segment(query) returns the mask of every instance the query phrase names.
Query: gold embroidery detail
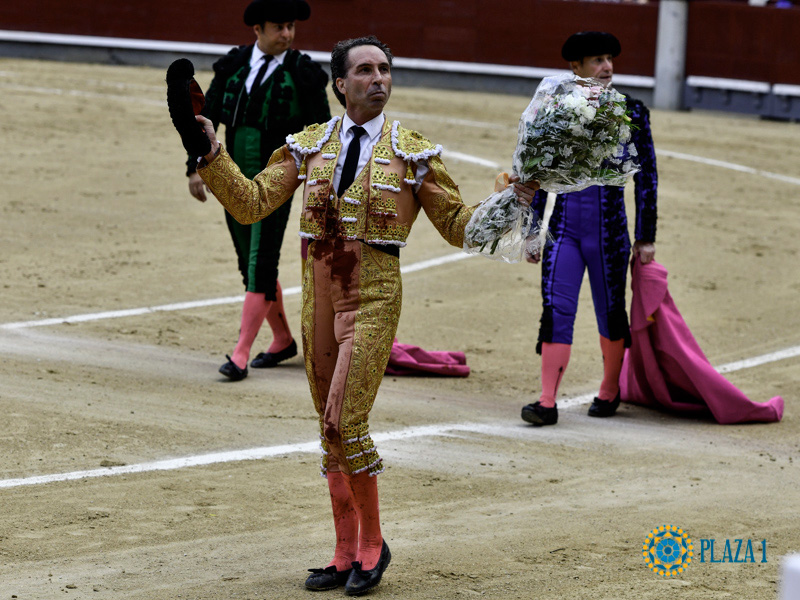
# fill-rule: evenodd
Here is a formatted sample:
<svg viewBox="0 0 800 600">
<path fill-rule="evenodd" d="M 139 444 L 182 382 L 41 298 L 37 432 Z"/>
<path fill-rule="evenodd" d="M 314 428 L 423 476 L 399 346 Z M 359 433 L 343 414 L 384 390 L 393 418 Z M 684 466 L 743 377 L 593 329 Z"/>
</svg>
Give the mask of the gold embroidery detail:
<svg viewBox="0 0 800 600">
<path fill-rule="evenodd" d="M 305 209 L 314 209 L 325 208 L 328 203 L 328 195 L 326 189 L 319 189 L 315 190 L 311 190 L 308 194 Z"/>
<path fill-rule="evenodd" d="M 293 138 L 295 144 L 305 149 L 310 149 L 315 148 L 324 137 L 329 127 L 329 122 L 328 122 L 309 125 L 305 130 L 292 134 L 291 138 Z"/>
<path fill-rule="evenodd" d="M 341 149 L 341 143 L 337 141 L 329 141 L 323 146 L 321 150 L 322 154 L 336 154 L 337 156 Z M 335 160 L 331 158 L 325 160 Z"/>
<path fill-rule="evenodd" d="M 316 386 L 312 382 L 316 381 L 315 375 L 314 354 L 311 350 L 314 346 L 314 308 L 315 304 L 314 283 L 313 244 L 316 243 L 312 240 L 309 245 L 305 268 L 303 272 L 301 313 L 301 332 L 304 350 L 303 356 L 313 404 L 318 413 L 322 415 L 324 403 Z M 320 415 L 319 423 L 322 453 L 320 465 L 321 475 L 327 474 L 329 447 L 323 435 L 323 419 Z"/>
<path fill-rule="evenodd" d="M 351 441 L 356 431 L 359 439 L 357 449 L 351 450 L 352 443 L 345 446 L 345 456 L 351 456 L 360 452 L 361 456 L 347 460 L 352 473 L 368 469 L 372 474 L 381 471 L 381 460 L 368 433 L 368 416 L 373 404 L 388 361 L 400 314 L 402 299 L 402 288 L 398 259 L 386 253 L 361 244 L 359 290 L 360 304 L 355 323 L 353 348 L 344 396 L 342 428 L 341 434 L 343 442 Z"/>
<path fill-rule="evenodd" d="M 277 149 L 271 157 L 266 168 L 251 181 L 243 176 L 239 168 L 230 157 L 225 148 L 221 147 L 219 156 L 205 167 L 198 169 L 198 173 L 220 202 L 237 221 L 243 224 L 252 224 L 268 216 L 291 197 L 299 183 L 296 177 L 288 177 L 287 161 L 294 161 L 285 146 Z"/>
<path fill-rule="evenodd" d="M 315 180 L 319 183 L 328 182 L 332 179 L 334 170 L 336 163 L 333 161 L 327 161 L 321 166 L 318 165 L 313 167 L 308 178 L 309 182 Z"/>
<path fill-rule="evenodd" d="M 385 161 L 390 161 L 394 156 L 391 146 L 381 143 L 377 143 L 373 150 L 373 159 L 381 159 Z"/>
<path fill-rule="evenodd" d="M 370 214 L 375 215 L 385 215 L 393 217 L 396 217 L 397 213 L 397 204 L 396 197 L 389 194 L 389 192 L 378 190 L 373 190 L 373 194 L 370 200 Z"/>
<path fill-rule="evenodd" d="M 369 221 L 367 225 L 366 240 L 371 242 L 376 241 L 391 242 L 389 241 L 405 242 L 410 232 L 410 227 L 390 220 L 386 217 L 379 217 L 373 216 Z"/>
<path fill-rule="evenodd" d="M 385 185 L 391 186 L 395 188 L 400 188 L 401 182 L 400 177 L 398 174 L 391 172 L 387 173 L 381 166 L 376 164 L 372 166 L 373 173 L 372 174 L 372 184 Z"/>
<path fill-rule="evenodd" d="M 311 212 L 308 216 L 304 215 L 301 215 L 300 224 L 300 231 L 311 236 L 315 239 L 319 239 L 322 238 L 324 232 L 325 212 L 320 211 L 318 215 Z"/>
<path fill-rule="evenodd" d="M 349 220 L 342 220 L 342 228 L 347 238 L 352 239 L 363 238 L 365 223 L 366 206 L 368 195 L 365 189 L 369 172 L 369 168 L 364 168 L 350 187 L 345 192 L 339 201 L 340 217 Z M 349 203 L 345 198 L 355 200 L 361 204 Z M 357 221 L 350 221 L 353 217 Z"/>
<path fill-rule="evenodd" d="M 464 231 L 476 207 L 468 207 L 462 203 L 458 188 L 447 172 L 441 159 L 437 157 L 433 157 L 427 162 L 433 174 L 435 183 L 442 191 L 435 194 L 433 199 L 428 217 L 439 232 L 450 244 L 459 247 L 463 246 Z"/>
<path fill-rule="evenodd" d="M 416 131 L 408 129 L 398 125 L 397 148 L 406 154 L 437 153 L 437 146 L 429 140 Z"/>
</svg>

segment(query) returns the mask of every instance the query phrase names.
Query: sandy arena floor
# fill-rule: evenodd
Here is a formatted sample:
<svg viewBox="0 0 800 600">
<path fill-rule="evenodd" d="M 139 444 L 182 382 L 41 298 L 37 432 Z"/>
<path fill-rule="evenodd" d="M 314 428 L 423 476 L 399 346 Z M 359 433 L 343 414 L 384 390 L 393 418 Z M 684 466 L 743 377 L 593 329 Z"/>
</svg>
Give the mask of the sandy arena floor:
<svg viewBox="0 0 800 600">
<path fill-rule="evenodd" d="M 293 599 L 311 597 L 303 587 L 306 568 L 326 565 L 334 542 L 327 487 L 317 473 L 318 455 L 304 446 L 274 450 L 272 457 L 158 471 L 22 485 L 11 480 L 224 452 L 313 442 L 318 432 L 301 359 L 231 384 L 216 372 L 237 338 L 239 302 L 43 326 L 40 320 L 237 296 L 243 293 L 221 207 L 213 199 L 204 205 L 188 196 L 182 148 L 167 116 L 163 70 L 0 59 L 4 149 L 0 251 L 0 600 L 73 598 L 159 600 Z M 539 266 L 498 264 L 478 257 L 407 273 L 399 340 L 429 349 L 464 350 L 473 371 L 468 379 L 386 378 L 371 418 L 373 433 L 394 434 L 378 443 L 389 469 L 380 479 L 384 532 L 395 558 L 373 598 L 424 599 L 775 599 L 781 555 L 799 551 L 800 473 L 798 254 L 800 247 L 800 126 L 726 115 L 652 112 L 660 175 L 657 259 L 670 270 L 670 291 L 712 364 L 719 365 L 789 350 L 794 356 L 735 371 L 727 376 L 755 401 L 782 394 L 787 410 L 780 424 L 724 426 L 624 405 L 617 418 L 596 423 L 573 398 L 596 391 L 602 372 L 588 283 L 584 288 L 572 361 L 562 386 L 564 408 L 557 426 L 535 430 L 519 420 L 519 408 L 538 394 L 539 364 L 534 348 L 540 313 Z M 470 205 L 488 196 L 497 168 L 454 158 L 460 152 L 508 168 L 518 120 L 527 98 L 396 88 L 388 113 L 445 146 L 445 161 Z M 752 539 L 758 563 L 737 564 L 694 561 L 678 578 L 666 580 L 647 569 L 640 552 L 647 533 L 665 523 L 681 526 L 695 539 L 723 540 Z M 404 266 L 454 253 L 422 216 L 402 257 Z M 285 241 L 281 280 L 285 289 L 300 285 L 296 213 Z M 781 179 L 668 156 L 668 150 L 713 159 L 789 177 Z M 291 324 L 299 337 L 300 296 L 285 298 Z M 255 350 L 269 345 L 265 331 Z M 205 87 L 211 73 L 197 76 Z M 760 562 L 765 539 L 767 563 Z"/>
</svg>

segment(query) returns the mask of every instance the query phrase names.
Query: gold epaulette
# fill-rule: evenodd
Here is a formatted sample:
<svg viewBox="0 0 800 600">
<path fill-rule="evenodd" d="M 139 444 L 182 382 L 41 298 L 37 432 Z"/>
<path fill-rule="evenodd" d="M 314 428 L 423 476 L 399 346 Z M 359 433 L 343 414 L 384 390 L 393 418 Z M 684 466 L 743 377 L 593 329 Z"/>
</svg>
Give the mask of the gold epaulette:
<svg viewBox="0 0 800 600">
<path fill-rule="evenodd" d="M 400 126 L 399 121 L 394 121 L 391 135 L 392 143 L 392 147 L 396 155 L 407 162 L 417 162 L 441 155 L 443 149 L 441 145 L 435 145 L 430 141 L 417 132 Z"/>
<path fill-rule="evenodd" d="M 323 146 L 330 138 L 340 118 L 336 116 L 326 123 L 312 124 L 302 131 L 287 136 L 286 141 L 290 149 L 298 152 L 304 156 L 320 152 Z"/>
</svg>

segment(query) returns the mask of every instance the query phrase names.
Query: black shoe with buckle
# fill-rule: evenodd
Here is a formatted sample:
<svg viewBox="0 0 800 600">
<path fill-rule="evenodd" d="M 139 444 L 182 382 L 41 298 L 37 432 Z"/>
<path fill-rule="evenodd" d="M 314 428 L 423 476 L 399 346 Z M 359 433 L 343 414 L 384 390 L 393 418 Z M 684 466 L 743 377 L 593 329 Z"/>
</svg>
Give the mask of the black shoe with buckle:
<svg viewBox="0 0 800 600">
<path fill-rule="evenodd" d="M 538 401 L 532 404 L 529 404 L 523 407 L 521 413 L 521 419 L 536 426 L 552 425 L 557 423 L 558 419 L 558 411 L 556 406 L 550 407 L 545 407 Z"/>
<path fill-rule="evenodd" d="M 594 398 L 593 402 L 588 411 L 588 415 L 592 417 L 598 417 L 602 418 L 614 416 L 621 400 L 619 391 L 613 400 L 602 400 L 597 397 Z"/>
<path fill-rule="evenodd" d="M 347 595 L 354 596 L 363 594 L 370 590 L 379 584 L 383 573 L 389 565 L 391 558 L 391 554 L 388 546 L 384 539 L 379 560 L 377 564 L 373 569 L 365 570 L 361 569 L 362 563 L 357 561 L 352 563 L 353 568 L 345 587 L 345 591 Z"/>
<path fill-rule="evenodd" d="M 310 590 L 317 591 L 330 590 L 346 584 L 353 569 L 348 569 L 344 571 L 338 571 L 336 566 L 332 565 L 322 569 L 318 568 L 308 569 L 311 574 L 308 577 L 305 582 L 305 587 Z"/>
<path fill-rule="evenodd" d="M 224 364 L 219 368 L 219 372 L 233 381 L 240 381 L 248 376 L 248 369 L 246 365 L 244 369 L 239 368 L 236 364 L 232 362 L 230 356 L 226 355 L 228 362 Z"/>
<path fill-rule="evenodd" d="M 251 361 L 250 366 L 253 368 L 270 368 L 275 367 L 281 362 L 296 356 L 298 352 L 295 340 L 292 340 L 291 344 L 286 348 L 276 353 L 272 353 L 266 352 L 260 353 Z"/>
</svg>

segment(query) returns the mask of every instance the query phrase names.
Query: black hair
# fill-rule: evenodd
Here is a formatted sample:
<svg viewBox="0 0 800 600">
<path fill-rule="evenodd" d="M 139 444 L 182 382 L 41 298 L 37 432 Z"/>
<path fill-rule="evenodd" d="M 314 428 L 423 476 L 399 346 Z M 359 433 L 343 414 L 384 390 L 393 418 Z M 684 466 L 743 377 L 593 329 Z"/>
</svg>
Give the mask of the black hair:
<svg viewBox="0 0 800 600">
<path fill-rule="evenodd" d="M 337 78 L 346 78 L 348 67 L 348 55 L 350 50 L 358 46 L 371 45 L 376 47 L 383 51 L 386 56 L 390 67 L 392 66 L 393 56 L 389 47 L 383 43 L 375 36 L 369 36 L 345 40 L 339 42 L 335 45 L 331 54 L 331 61 L 330 63 L 334 94 L 341 104 L 346 108 L 346 100 L 344 96 L 338 89 L 336 85 Z"/>
</svg>

